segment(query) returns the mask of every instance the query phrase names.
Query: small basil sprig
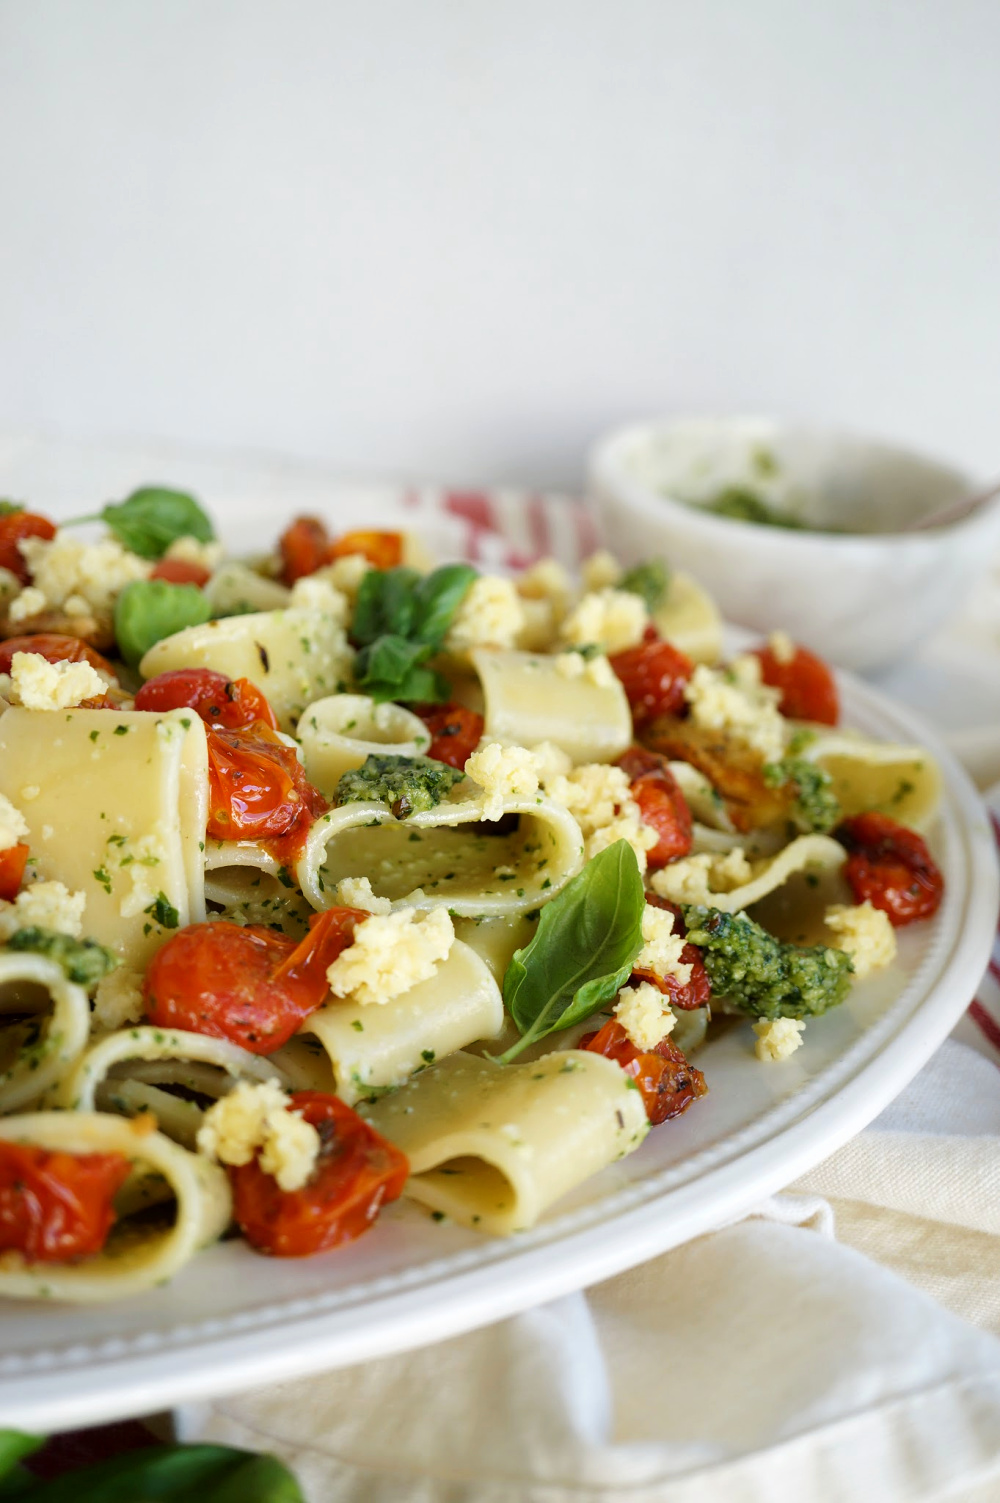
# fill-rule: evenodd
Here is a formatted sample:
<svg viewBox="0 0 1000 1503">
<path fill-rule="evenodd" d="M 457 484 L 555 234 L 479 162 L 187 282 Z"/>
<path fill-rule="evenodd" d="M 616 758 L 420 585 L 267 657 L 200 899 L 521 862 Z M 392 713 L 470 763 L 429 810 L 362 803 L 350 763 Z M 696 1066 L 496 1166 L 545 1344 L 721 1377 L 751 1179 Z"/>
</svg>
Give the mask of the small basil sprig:
<svg viewBox="0 0 1000 1503">
<path fill-rule="evenodd" d="M 551 1033 L 583 1021 L 613 997 L 626 982 L 643 944 L 641 927 L 646 898 L 634 850 L 621 839 L 593 858 L 559 895 L 543 908 L 537 932 L 527 947 L 515 952 L 504 977 L 504 1002 L 523 1036 L 499 1058 L 507 1064 L 528 1046 Z"/>
<path fill-rule="evenodd" d="M 44 1440 L 5 1430 L 0 1435 L 0 1497 L 21 1500 L 25 1503 L 136 1503 L 140 1500 L 160 1500 L 165 1503 L 258 1503 L 304 1503 L 302 1492 L 290 1471 L 274 1456 L 255 1454 L 220 1445 L 157 1445 L 134 1450 L 50 1480 L 39 1479 L 18 1463 L 41 1446 Z"/>
<path fill-rule="evenodd" d="M 663 603 L 668 592 L 670 577 L 668 569 L 662 560 L 654 559 L 634 567 L 623 574 L 618 587 L 625 591 L 639 595 L 645 602 L 651 613 L 657 610 Z"/>
<path fill-rule="evenodd" d="M 424 577 L 410 569 L 370 570 L 361 580 L 351 633 L 360 650 L 355 663 L 355 677 L 363 691 L 377 701 L 438 701 L 449 698 L 450 686 L 442 676 L 424 665 L 440 648 L 458 608 L 477 572 L 467 564 L 444 565 Z"/>
<path fill-rule="evenodd" d="M 191 536 L 202 542 L 212 541 L 215 535 L 211 521 L 194 497 L 185 493 L 162 487 L 145 487 L 137 490 L 120 503 L 109 503 L 98 513 L 60 524 L 64 526 L 101 520 L 124 546 L 141 557 L 152 560 L 160 559 L 174 541 L 184 536 Z"/>
<path fill-rule="evenodd" d="M 115 635 L 121 655 L 128 664 L 135 667 L 149 648 L 162 639 L 189 626 L 202 624 L 210 619 L 210 604 L 198 586 L 188 584 L 178 585 L 162 580 L 137 580 L 126 585 L 117 598 L 114 616 Z"/>
</svg>

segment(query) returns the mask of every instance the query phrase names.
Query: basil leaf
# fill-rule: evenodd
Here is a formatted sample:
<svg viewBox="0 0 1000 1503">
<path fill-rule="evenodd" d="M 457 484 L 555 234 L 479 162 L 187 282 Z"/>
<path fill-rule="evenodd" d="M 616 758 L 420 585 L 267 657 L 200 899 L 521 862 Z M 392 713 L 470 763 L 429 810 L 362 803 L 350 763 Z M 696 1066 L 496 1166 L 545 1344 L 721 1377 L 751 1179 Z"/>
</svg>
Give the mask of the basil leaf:
<svg viewBox="0 0 1000 1503">
<path fill-rule="evenodd" d="M 622 577 L 618 587 L 625 591 L 636 594 L 644 600 L 650 612 L 654 612 L 663 602 L 667 594 L 670 578 L 669 572 L 663 560 L 655 559 L 634 567 L 626 572 Z"/>
<path fill-rule="evenodd" d="M 34 1437 L 19 1431 L 3 1430 L 0 1434 L 0 1478 L 11 1478 L 11 1486 L 5 1489 L 0 1485 L 0 1495 L 15 1495 L 20 1489 L 14 1485 L 14 1477 L 20 1483 L 22 1479 L 30 1476 L 18 1464 L 20 1460 L 38 1450 L 45 1442 L 43 1437 Z"/>
<path fill-rule="evenodd" d="M 523 1036 L 499 1058 L 506 1064 L 532 1042 L 587 1018 L 623 986 L 641 949 L 645 893 L 634 850 L 621 839 L 593 858 L 556 898 L 543 907 L 537 931 L 528 946 L 515 952 L 504 978 L 504 1002 Z"/>
<path fill-rule="evenodd" d="M 160 640 L 190 626 L 201 624 L 209 620 L 211 612 L 209 603 L 204 594 L 197 586 L 189 584 L 178 585 L 162 580 L 136 580 L 126 585 L 117 598 L 114 616 L 114 630 L 121 655 L 130 666 L 137 665 L 147 650 Z"/>
<path fill-rule="evenodd" d="M 192 536 L 205 543 L 214 539 L 214 530 L 210 519 L 195 499 L 189 494 L 161 487 L 144 487 L 134 492 L 122 503 L 108 503 L 96 517 L 77 518 L 76 522 L 102 520 L 125 547 L 144 558 L 154 560 L 161 558 L 172 542 L 183 536 Z"/>
<path fill-rule="evenodd" d="M 450 694 L 450 686 L 439 674 L 423 666 L 434 650 L 429 645 L 411 642 L 398 635 L 383 635 L 360 653 L 355 664 L 355 676 L 361 689 L 376 701 L 409 701 L 414 702 L 446 700 Z"/>
<path fill-rule="evenodd" d="M 463 563 L 441 566 L 420 580 L 415 590 L 414 613 L 411 634 L 416 640 L 437 646 L 441 644 L 463 599 L 477 576 L 477 571 L 470 565 Z"/>
<path fill-rule="evenodd" d="M 199 1503 L 304 1503 L 303 1494 L 291 1473 L 277 1458 L 215 1445 L 152 1446 L 127 1453 L 37 1485 L 24 1493 L 26 1503 L 148 1503 L 189 1503 L 196 1498 Z"/>
<path fill-rule="evenodd" d="M 369 570 L 363 577 L 359 588 L 352 627 L 352 637 L 361 646 L 369 645 L 382 635 L 389 634 L 405 638 L 410 635 L 415 606 L 415 592 L 421 577 L 415 570 L 404 567 L 385 570 Z"/>
</svg>

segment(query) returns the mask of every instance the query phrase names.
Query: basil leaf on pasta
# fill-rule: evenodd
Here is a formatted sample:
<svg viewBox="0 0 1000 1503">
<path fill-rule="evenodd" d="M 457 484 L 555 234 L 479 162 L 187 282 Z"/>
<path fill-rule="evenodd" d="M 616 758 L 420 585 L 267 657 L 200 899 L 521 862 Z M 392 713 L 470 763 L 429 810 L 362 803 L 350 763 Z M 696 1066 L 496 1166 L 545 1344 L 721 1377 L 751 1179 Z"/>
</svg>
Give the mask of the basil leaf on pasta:
<svg viewBox="0 0 1000 1503">
<path fill-rule="evenodd" d="M 355 674 L 359 687 L 376 702 L 391 701 L 432 702 L 448 698 L 451 688 L 440 675 L 424 666 L 433 649 L 426 645 L 410 642 L 398 635 L 384 635 L 360 653 L 355 664 Z"/>
<path fill-rule="evenodd" d="M 359 588 L 352 627 L 352 636 L 359 646 L 370 645 L 383 635 L 391 635 L 406 638 L 410 637 L 415 607 L 415 590 L 420 578 L 417 571 L 404 567 L 385 570 L 369 570 L 363 577 Z"/>
<path fill-rule="evenodd" d="M 142 487 L 120 503 L 107 503 L 98 514 L 73 519 L 62 526 L 101 520 L 126 548 L 146 559 L 157 560 L 165 554 L 171 543 L 184 536 L 191 536 L 202 542 L 212 541 L 215 535 L 211 521 L 194 497 L 189 494 L 162 487 Z"/>
<path fill-rule="evenodd" d="M 531 1043 L 585 1019 L 613 997 L 628 978 L 643 942 L 641 927 L 646 898 L 634 851 L 621 839 L 593 858 L 562 892 L 542 909 L 538 930 L 528 946 L 514 953 L 504 979 L 504 1002 L 523 1036 L 500 1059 L 506 1064 Z"/>
<path fill-rule="evenodd" d="M 145 653 L 157 642 L 189 626 L 203 624 L 209 620 L 212 611 L 207 598 L 197 586 L 189 584 L 178 585 L 162 580 L 137 580 L 126 585 L 117 598 L 114 616 L 115 635 L 122 657 L 132 666 L 137 665 Z"/>
<path fill-rule="evenodd" d="M 441 645 L 461 601 L 477 573 L 467 564 L 446 565 L 423 577 L 411 569 L 370 570 L 361 580 L 351 633 L 360 650 L 354 671 L 359 687 L 377 701 L 434 702 L 449 698 L 450 687 L 442 676 L 423 666 Z"/>
<path fill-rule="evenodd" d="M 415 589 L 414 612 L 412 634 L 415 639 L 436 646 L 441 644 L 466 593 L 477 576 L 477 572 L 470 564 L 459 563 L 440 567 L 421 579 Z"/>
</svg>

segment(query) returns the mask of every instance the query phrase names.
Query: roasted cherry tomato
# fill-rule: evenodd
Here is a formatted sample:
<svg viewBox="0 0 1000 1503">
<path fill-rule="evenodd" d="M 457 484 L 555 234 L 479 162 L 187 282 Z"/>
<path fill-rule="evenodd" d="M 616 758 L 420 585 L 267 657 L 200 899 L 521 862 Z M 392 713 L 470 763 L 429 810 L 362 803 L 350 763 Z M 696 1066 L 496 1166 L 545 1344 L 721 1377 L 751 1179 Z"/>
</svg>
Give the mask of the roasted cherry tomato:
<svg viewBox="0 0 1000 1503">
<path fill-rule="evenodd" d="M 932 916 L 939 907 L 944 889 L 943 876 L 920 835 L 884 814 L 869 812 L 848 818 L 833 833 L 850 854 L 843 871 L 857 902 L 869 901 L 887 915 L 896 928 Z"/>
<path fill-rule="evenodd" d="M 387 569 L 399 566 L 402 561 L 403 535 L 397 532 L 370 530 L 354 530 L 341 535 L 330 544 L 327 554 L 327 561 L 333 561 L 339 558 L 359 554 L 366 558 L 377 569 Z"/>
<path fill-rule="evenodd" d="M 80 639 L 72 636 L 54 633 L 38 633 L 8 638 L 0 644 L 0 672 L 10 673 L 14 653 L 38 654 L 51 663 L 66 662 L 87 662 L 96 670 L 104 674 L 113 682 L 117 682 L 115 672 L 109 661 Z"/>
<path fill-rule="evenodd" d="M 295 518 L 279 539 L 279 547 L 282 559 L 282 579 L 288 585 L 315 572 L 326 562 L 331 542 L 325 523 L 320 519 L 309 515 Z"/>
<path fill-rule="evenodd" d="M 680 713 L 685 707 L 685 686 L 693 672 L 693 665 L 687 657 L 670 644 L 647 632 L 647 639 L 635 647 L 609 656 L 609 663 L 622 683 L 632 711 L 633 723 L 638 726 L 659 715 Z"/>
<path fill-rule="evenodd" d="M 692 846 L 692 817 L 684 796 L 670 768 L 667 756 L 639 747 L 632 747 L 618 758 L 617 765 L 623 768 L 630 780 L 631 794 L 638 805 L 643 822 L 652 828 L 658 836 L 657 843 L 647 854 L 647 866 L 654 870 L 689 854 Z"/>
<path fill-rule="evenodd" d="M 177 584 L 193 584 L 199 587 L 205 586 L 211 576 L 210 570 L 191 560 L 164 558 L 156 563 L 150 574 L 150 579 L 158 579 Z"/>
<path fill-rule="evenodd" d="M 212 726 L 207 735 L 210 791 L 210 806 L 207 830 L 210 838 L 222 841 L 245 839 L 265 844 L 284 863 L 298 856 L 312 820 L 329 808 L 325 800 L 307 780 L 293 748 L 284 744 L 269 726 L 259 723 L 239 731 Z"/>
<path fill-rule="evenodd" d="M 694 944 L 686 943 L 679 957 L 680 964 L 691 966 L 691 975 L 688 983 L 683 985 L 673 976 L 661 977 L 652 972 L 637 968 L 633 972 L 634 979 L 648 981 L 659 989 L 669 1000 L 671 1007 L 680 1010 L 691 1010 L 707 1005 L 711 998 L 711 986 L 701 951 Z M 647 904 L 672 912 L 674 919 L 674 933 L 681 936 L 687 933 L 680 907 L 653 893 L 646 893 Z"/>
<path fill-rule="evenodd" d="M 707 1090 L 703 1074 L 689 1064 L 682 1052 L 666 1038 L 652 1051 L 640 1051 L 629 1039 L 622 1024 L 613 1018 L 595 1033 L 586 1035 L 580 1041 L 579 1047 L 613 1058 L 635 1082 L 641 1093 L 650 1124 L 656 1125 L 681 1114 Z"/>
<path fill-rule="evenodd" d="M 151 679 L 142 686 L 135 697 L 135 707 L 140 710 L 160 712 L 177 708 L 191 708 L 209 725 L 238 729 L 262 722 L 276 730 L 277 721 L 265 696 L 249 679 L 231 680 L 225 675 L 206 668 L 189 668 L 165 672 Z"/>
<path fill-rule="evenodd" d="M 413 707 L 414 711 L 425 724 L 432 738 L 425 755 L 439 761 L 461 770 L 483 736 L 484 717 L 460 704 L 452 702 L 444 705 L 422 704 Z"/>
<path fill-rule="evenodd" d="M 0 852 L 0 899 L 10 902 L 14 900 L 21 886 L 30 848 L 27 844 L 19 843 Z"/>
<path fill-rule="evenodd" d="M 286 1042 L 315 1007 L 304 990 L 275 979 L 277 970 L 296 948 L 294 941 L 264 926 L 239 926 L 221 920 L 182 928 L 161 948 L 149 966 L 144 983 L 147 1016 L 156 1026 L 173 1027 L 226 1039 L 256 1054 L 269 1054 Z"/>
<path fill-rule="evenodd" d="M 263 1171 L 256 1159 L 245 1165 L 229 1168 L 236 1220 L 254 1249 L 273 1256 L 298 1257 L 332 1249 L 358 1237 L 372 1225 L 381 1207 L 400 1196 L 410 1171 L 406 1157 L 336 1096 L 307 1089 L 292 1094 L 289 1104 L 319 1131 L 322 1145 L 316 1166 L 308 1183 L 298 1191 L 282 1191 L 273 1176 Z"/>
<path fill-rule="evenodd" d="M 275 971 L 275 980 L 284 982 L 315 1007 L 321 1004 L 329 989 L 326 976 L 327 969 L 352 942 L 357 925 L 369 916 L 366 912 L 346 907 L 334 907 L 309 918 L 309 932 Z"/>
<path fill-rule="evenodd" d="M 762 679 L 765 684 L 781 690 L 782 696 L 778 707 L 782 715 L 789 718 L 831 725 L 837 725 L 839 718 L 839 696 L 832 672 L 822 660 L 801 646 L 796 646 L 790 662 L 779 661 L 770 645 L 754 650 L 761 663 Z"/>
<path fill-rule="evenodd" d="M 56 534 L 56 526 L 45 517 L 25 511 L 17 511 L 0 516 L 0 566 L 14 574 L 22 584 L 27 584 L 31 577 L 30 570 L 18 547 L 18 541 L 31 537 L 51 540 Z"/>
<path fill-rule="evenodd" d="M 124 1155 L 116 1153 L 78 1154 L 0 1140 L 0 1252 L 18 1252 L 31 1261 L 65 1262 L 98 1253 L 103 1247 L 114 1219 L 113 1198 L 129 1175 L 131 1165 Z"/>
</svg>

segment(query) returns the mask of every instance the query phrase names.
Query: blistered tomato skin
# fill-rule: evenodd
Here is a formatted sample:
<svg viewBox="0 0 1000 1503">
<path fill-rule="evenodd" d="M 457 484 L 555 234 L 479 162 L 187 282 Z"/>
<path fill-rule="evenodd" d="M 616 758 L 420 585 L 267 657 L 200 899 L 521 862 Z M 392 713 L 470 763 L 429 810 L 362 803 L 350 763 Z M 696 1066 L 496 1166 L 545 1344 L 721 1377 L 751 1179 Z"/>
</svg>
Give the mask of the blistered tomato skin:
<svg viewBox="0 0 1000 1503">
<path fill-rule="evenodd" d="M 211 577 L 210 570 L 192 560 L 164 558 L 156 563 L 149 577 L 155 580 L 161 580 L 177 584 L 193 584 L 202 588 Z"/>
<path fill-rule="evenodd" d="M 642 1095 L 650 1125 L 657 1125 L 683 1113 L 694 1100 L 708 1091 L 702 1072 L 690 1065 L 681 1051 L 666 1038 L 652 1051 L 641 1051 L 631 1042 L 618 1019 L 612 1019 L 595 1033 L 584 1035 L 578 1047 L 613 1058 L 635 1082 Z"/>
<path fill-rule="evenodd" d="M 484 717 L 454 701 L 442 706 L 422 704 L 413 707 L 414 711 L 424 723 L 431 735 L 431 742 L 424 755 L 461 770 L 481 740 L 484 727 Z"/>
<path fill-rule="evenodd" d="M 658 837 L 656 845 L 647 852 L 647 866 L 652 871 L 691 853 L 694 823 L 687 803 L 664 755 L 635 746 L 624 753 L 617 762 L 629 778 L 631 795 L 638 805 L 643 822 L 655 831 Z"/>
<path fill-rule="evenodd" d="M 28 844 L 20 843 L 0 852 L 0 899 L 10 902 L 14 900 L 21 887 L 30 850 Z"/>
<path fill-rule="evenodd" d="M 49 541 L 55 537 L 57 528 L 45 517 L 25 511 L 18 511 L 0 517 L 0 565 L 16 576 L 22 584 L 28 584 L 32 575 L 18 547 L 18 541 L 34 536 Z"/>
<path fill-rule="evenodd" d="M 68 662 L 87 662 L 96 670 L 107 676 L 110 681 L 117 682 L 115 672 L 109 661 L 79 638 L 56 633 L 38 633 L 5 639 L 0 645 L 0 672 L 10 674 L 13 657 L 16 653 L 37 654 L 51 663 Z"/>
<path fill-rule="evenodd" d="M 282 559 L 282 579 L 285 584 L 292 585 L 299 579 L 315 573 L 327 560 L 330 543 L 329 534 L 322 520 L 315 517 L 303 516 L 295 519 L 282 535 L 279 541 L 279 548 Z"/>
<path fill-rule="evenodd" d="M 779 662 L 770 646 L 754 650 L 760 662 L 762 679 L 765 684 L 781 691 L 782 697 L 778 706 L 780 713 L 788 718 L 835 726 L 839 721 L 839 696 L 833 673 L 822 660 L 801 646 L 796 646 L 793 659 L 787 663 Z"/>
<path fill-rule="evenodd" d="M 943 876 L 921 835 L 884 814 L 870 812 L 846 819 L 833 833 L 850 854 L 843 871 L 857 903 L 868 901 L 886 914 L 896 928 L 933 916 L 940 905 L 944 890 Z"/>
<path fill-rule="evenodd" d="M 228 1040 L 254 1053 L 268 1055 L 287 1041 L 316 1006 L 295 989 L 275 980 L 275 972 L 295 949 L 295 941 L 261 926 L 241 926 L 219 921 L 182 928 L 157 952 L 147 972 L 144 984 L 147 1017 L 158 1027 L 182 1029 Z"/>
<path fill-rule="evenodd" d="M 303 1257 L 340 1246 L 362 1235 L 374 1222 L 382 1206 L 400 1197 L 408 1175 L 408 1163 L 404 1155 L 369 1126 L 353 1110 L 335 1096 L 316 1091 L 294 1092 L 289 1104 L 318 1130 L 323 1145 L 310 1181 L 299 1191 L 282 1191 L 273 1176 L 264 1172 L 257 1161 L 229 1169 L 236 1220 L 252 1246 L 264 1254 L 283 1257 Z"/>
<path fill-rule="evenodd" d="M 135 707 L 140 710 L 160 712 L 180 708 L 191 708 L 207 725 L 236 730 L 262 722 L 276 731 L 277 720 L 264 694 L 248 679 L 231 680 L 224 674 L 205 668 L 187 668 L 165 672 L 147 681 L 136 694 Z"/>
<path fill-rule="evenodd" d="M 640 981 L 646 981 L 655 986 L 667 997 L 672 1008 L 680 1010 L 692 1010 L 707 1005 L 711 998 L 711 985 L 701 952 L 695 945 L 686 942 L 680 954 L 679 963 L 691 967 L 690 980 L 684 985 L 674 976 L 661 977 L 653 972 L 637 968 L 633 970 L 633 978 Z M 680 907 L 654 893 L 646 893 L 647 905 L 671 912 L 674 917 L 673 933 L 684 937 L 687 933 Z"/>
<path fill-rule="evenodd" d="M 0 1141 L 0 1253 L 17 1252 L 30 1261 L 65 1263 L 101 1252 L 114 1220 L 113 1198 L 131 1172 L 128 1158 L 118 1153 L 79 1154 L 47 1150 L 38 1146 Z"/>
<path fill-rule="evenodd" d="M 326 977 L 327 969 L 353 941 L 356 927 L 370 916 L 366 911 L 338 906 L 313 915 L 309 922 L 309 932 L 276 970 L 275 979 L 292 988 L 314 1008 L 321 1004 L 329 989 Z"/>
<path fill-rule="evenodd" d="M 220 727 L 209 730 L 207 741 L 209 764 L 210 804 L 207 832 L 210 838 L 221 841 L 248 839 L 261 843 L 284 864 L 292 863 L 300 854 L 313 820 L 327 810 L 328 804 L 306 778 L 293 749 L 285 745 L 269 727 L 261 723 L 244 729 L 231 731 Z"/>
<path fill-rule="evenodd" d="M 685 707 L 685 687 L 693 672 L 693 664 L 686 656 L 670 644 L 647 632 L 647 639 L 635 647 L 609 656 L 610 665 L 622 683 L 631 709 L 633 722 L 636 727 L 660 715 L 681 713 Z"/>
<path fill-rule="evenodd" d="M 342 557 L 357 555 L 363 556 L 376 568 L 384 570 L 399 566 L 402 562 L 403 546 L 403 535 L 397 532 L 370 530 L 354 530 L 341 535 L 329 545 L 326 561 L 331 562 Z"/>
</svg>

